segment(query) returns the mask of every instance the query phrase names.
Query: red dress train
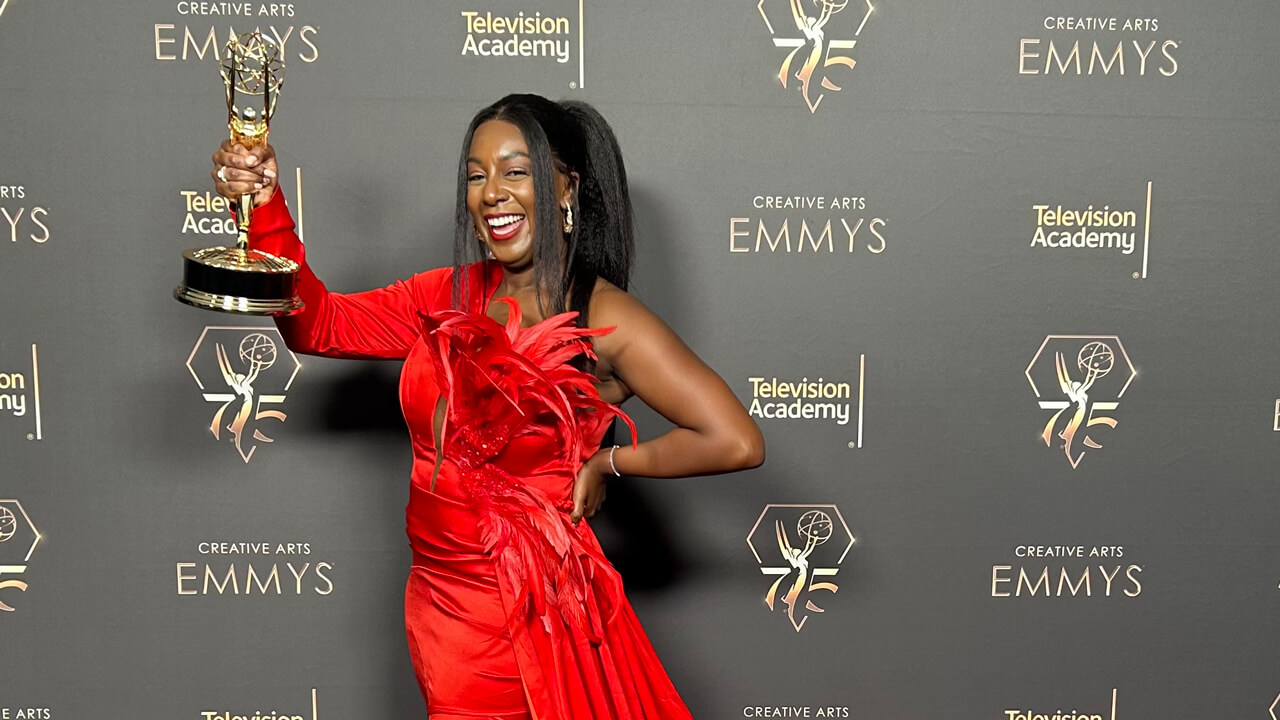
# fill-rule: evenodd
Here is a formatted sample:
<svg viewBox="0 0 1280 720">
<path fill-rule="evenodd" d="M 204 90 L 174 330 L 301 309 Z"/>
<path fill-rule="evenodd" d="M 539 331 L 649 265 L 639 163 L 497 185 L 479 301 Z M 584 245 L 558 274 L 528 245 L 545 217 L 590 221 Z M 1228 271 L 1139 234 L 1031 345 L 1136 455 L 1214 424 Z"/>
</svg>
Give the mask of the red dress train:
<svg viewBox="0 0 1280 720">
<path fill-rule="evenodd" d="M 608 331 L 577 329 L 569 312 L 522 329 L 519 308 L 513 302 L 506 327 L 484 315 L 502 272 L 495 262 L 464 267 L 474 307 L 451 311 L 452 267 L 432 270 L 380 289 L 354 294 L 329 293 L 311 271 L 280 192 L 252 217 L 251 246 L 302 263 L 299 291 L 307 307 L 299 316 L 277 320 L 288 346 L 297 352 L 341 358 L 404 359 L 399 395 L 411 437 L 414 460 L 406 519 L 413 561 L 405 592 L 405 624 L 413 666 L 433 720 L 484 718 L 547 720 L 690 719 L 623 592 L 619 575 L 604 557 L 588 523 L 570 524 L 571 492 L 580 465 L 596 450 L 617 409 L 599 400 L 590 375 L 574 369 L 568 361 L 590 349 L 589 337 Z M 437 403 L 446 407 L 440 452 L 433 438 Z"/>
</svg>

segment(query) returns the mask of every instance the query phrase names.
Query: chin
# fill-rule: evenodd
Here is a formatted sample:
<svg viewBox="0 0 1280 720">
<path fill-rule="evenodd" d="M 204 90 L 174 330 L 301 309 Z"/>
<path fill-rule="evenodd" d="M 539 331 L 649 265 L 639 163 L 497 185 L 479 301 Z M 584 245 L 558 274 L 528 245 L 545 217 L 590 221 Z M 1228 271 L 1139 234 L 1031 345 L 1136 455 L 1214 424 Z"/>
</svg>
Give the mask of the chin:
<svg viewBox="0 0 1280 720">
<path fill-rule="evenodd" d="M 534 254 L 531 241 L 518 240 L 497 245 L 493 244 L 489 245 L 490 251 L 495 260 L 509 266 L 522 267 L 532 263 Z"/>
<path fill-rule="evenodd" d="M 494 259 L 503 266 L 511 271 L 520 271 L 532 266 L 533 262 L 532 256 L 512 256 L 496 255 Z"/>
</svg>

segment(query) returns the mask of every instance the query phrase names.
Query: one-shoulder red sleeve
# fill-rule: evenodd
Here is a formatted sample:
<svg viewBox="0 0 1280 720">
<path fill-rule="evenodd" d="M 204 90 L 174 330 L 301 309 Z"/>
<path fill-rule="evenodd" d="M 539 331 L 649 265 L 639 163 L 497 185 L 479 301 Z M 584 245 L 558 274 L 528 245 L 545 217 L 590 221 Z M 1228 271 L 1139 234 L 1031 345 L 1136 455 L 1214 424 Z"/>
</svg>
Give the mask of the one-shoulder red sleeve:
<svg viewBox="0 0 1280 720">
<path fill-rule="evenodd" d="M 250 229 L 250 247 L 299 262 L 298 291 L 305 304 L 303 311 L 295 316 L 275 319 L 288 348 L 296 352 L 330 357 L 372 359 L 404 359 L 420 334 L 419 313 L 442 309 L 442 298 L 447 298 L 453 269 L 447 267 L 421 273 L 379 289 L 350 294 L 331 293 L 306 264 L 305 248 L 295 231 L 295 225 L 281 192 L 277 191 L 269 201 L 253 210 Z"/>
</svg>

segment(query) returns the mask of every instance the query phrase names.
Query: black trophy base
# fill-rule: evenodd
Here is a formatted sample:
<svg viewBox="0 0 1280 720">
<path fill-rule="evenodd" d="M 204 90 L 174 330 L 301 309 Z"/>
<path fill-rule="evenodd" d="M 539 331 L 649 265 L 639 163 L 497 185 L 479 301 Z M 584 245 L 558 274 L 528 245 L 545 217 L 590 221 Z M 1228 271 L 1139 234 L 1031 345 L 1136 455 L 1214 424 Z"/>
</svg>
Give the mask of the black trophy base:
<svg viewBox="0 0 1280 720">
<path fill-rule="evenodd" d="M 244 315 L 265 316 L 288 316 L 300 312 L 305 305 L 296 292 L 298 265 L 290 260 L 263 252 L 236 247 L 228 248 L 219 247 L 184 251 L 184 282 L 174 290 L 174 297 L 181 302 L 198 308 Z"/>
</svg>

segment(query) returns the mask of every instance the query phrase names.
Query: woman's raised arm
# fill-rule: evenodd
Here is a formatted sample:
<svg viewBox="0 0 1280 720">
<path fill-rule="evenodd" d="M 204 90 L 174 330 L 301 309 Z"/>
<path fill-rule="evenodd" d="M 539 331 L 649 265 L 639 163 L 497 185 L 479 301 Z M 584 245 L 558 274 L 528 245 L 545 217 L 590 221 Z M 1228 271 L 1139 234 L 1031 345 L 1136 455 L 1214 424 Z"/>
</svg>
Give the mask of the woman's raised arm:
<svg viewBox="0 0 1280 720">
<path fill-rule="evenodd" d="M 420 334 L 419 311 L 431 311 L 449 300 L 450 268 L 421 273 L 383 288 L 352 294 L 331 293 L 307 265 L 305 249 L 295 231 L 295 225 L 278 186 L 278 169 L 274 149 L 268 144 L 249 150 L 226 139 L 212 158 L 215 167 L 211 174 L 218 194 L 233 200 L 244 193 L 254 193 L 256 206 L 250 224 L 250 246 L 256 249 L 299 262 L 298 292 L 306 306 L 300 314 L 275 320 L 287 345 L 296 352 L 333 357 L 376 359 L 403 359 Z"/>
</svg>

